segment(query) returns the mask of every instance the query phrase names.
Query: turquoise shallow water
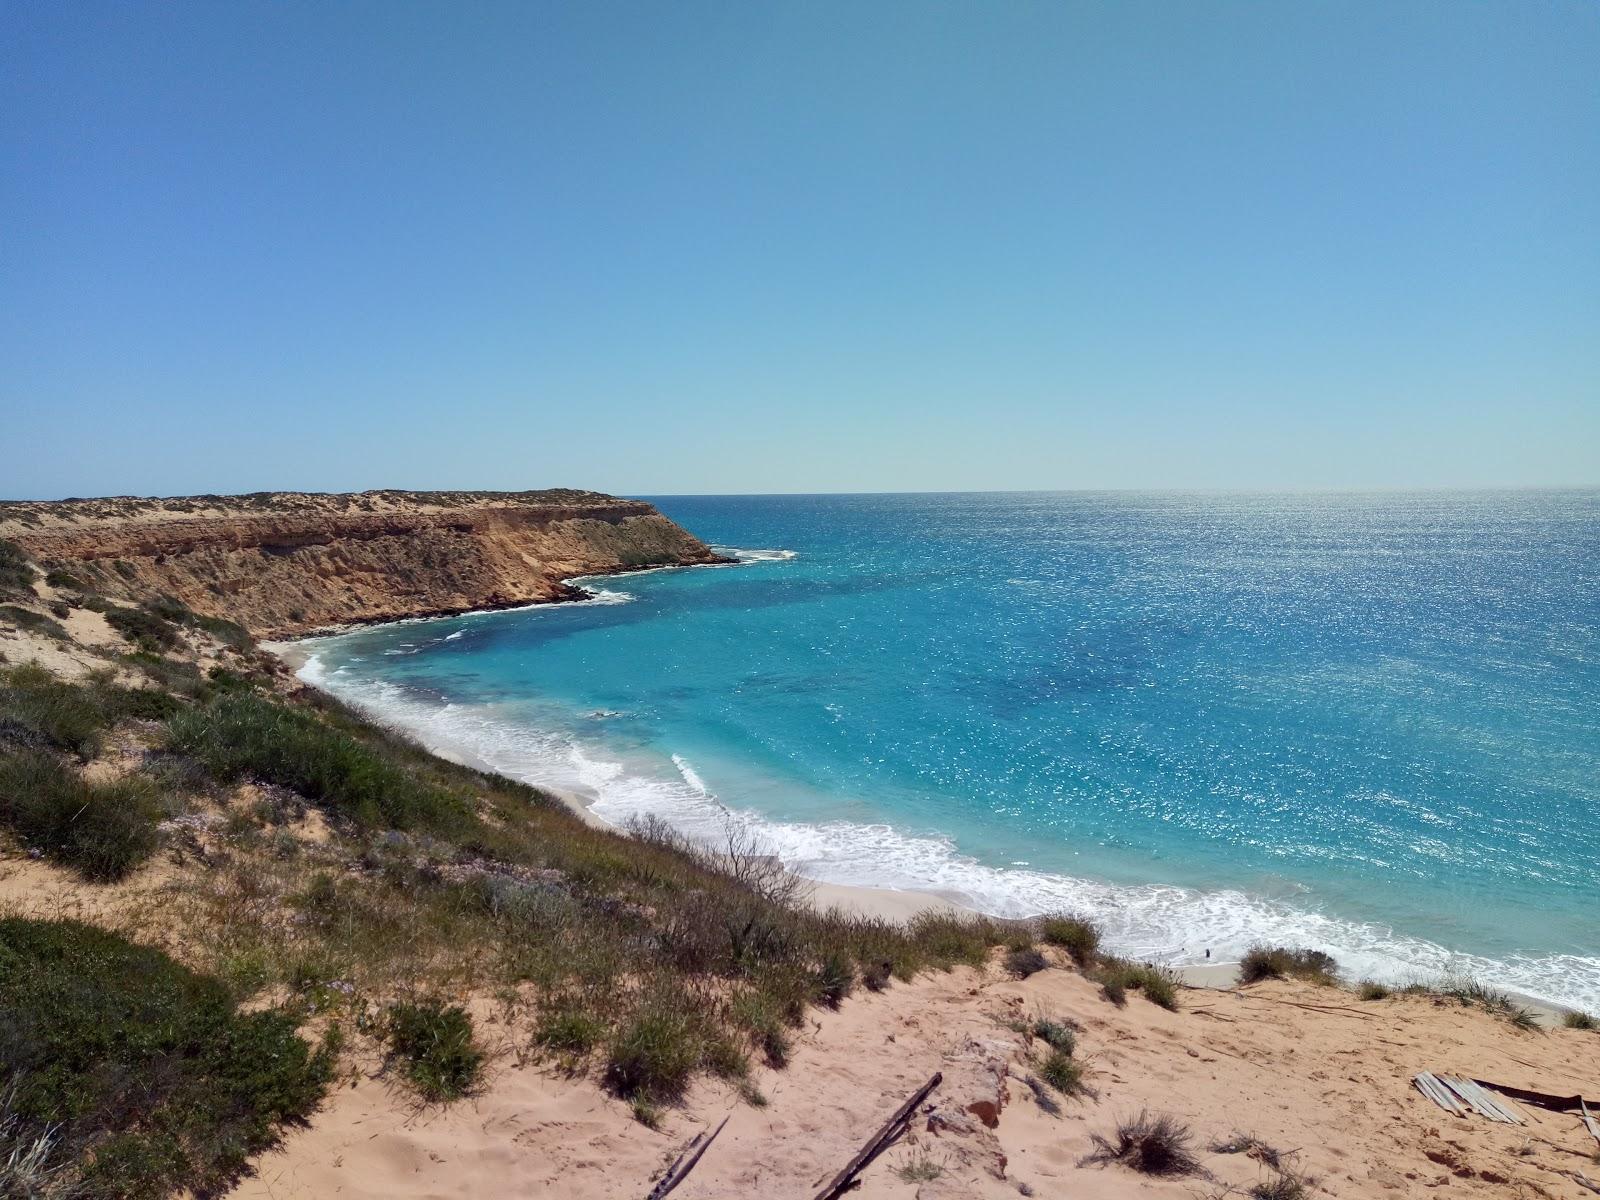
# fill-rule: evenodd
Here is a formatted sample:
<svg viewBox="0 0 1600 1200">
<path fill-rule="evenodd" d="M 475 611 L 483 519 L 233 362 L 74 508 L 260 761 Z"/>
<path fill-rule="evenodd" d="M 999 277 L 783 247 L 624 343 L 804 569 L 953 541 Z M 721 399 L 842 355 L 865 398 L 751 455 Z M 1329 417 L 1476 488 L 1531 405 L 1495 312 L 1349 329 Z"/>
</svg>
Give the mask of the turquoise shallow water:
<svg viewBox="0 0 1600 1200">
<path fill-rule="evenodd" d="M 656 498 L 659 508 L 710 542 L 742 551 L 741 566 L 642 573 L 590 582 L 596 602 L 379 627 L 313 641 L 306 678 L 452 749 L 534 782 L 585 791 L 609 820 L 653 812 L 703 837 L 739 821 L 803 871 L 831 881 L 941 890 L 1000 914 L 1066 907 L 1094 912 L 1125 950 L 1176 961 L 1230 956 L 1260 937 L 1330 948 L 1352 973 L 1399 978 L 1463 969 L 1533 995 L 1600 1008 L 1600 491 L 1330 495 L 1045 494 Z"/>
</svg>

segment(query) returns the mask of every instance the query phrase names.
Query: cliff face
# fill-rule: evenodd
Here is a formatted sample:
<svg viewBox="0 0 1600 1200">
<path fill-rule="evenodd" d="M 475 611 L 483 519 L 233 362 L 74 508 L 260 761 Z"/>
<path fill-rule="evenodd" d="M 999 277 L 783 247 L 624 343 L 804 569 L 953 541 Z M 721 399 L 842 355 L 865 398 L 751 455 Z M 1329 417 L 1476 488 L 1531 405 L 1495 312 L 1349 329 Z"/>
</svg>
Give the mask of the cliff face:
<svg viewBox="0 0 1600 1200">
<path fill-rule="evenodd" d="M 721 561 L 706 545 L 646 504 L 596 493 L 561 489 L 518 493 L 421 493 L 390 491 L 340 495 L 288 493 L 155 499 L 126 498 L 0 503 L 0 537 L 15 542 L 44 567 L 62 569 L 104 595 L 132 599 L 172 595 L 200 614 L 236 620 L 261 637 L 286 637 L 337 624 L 449 613 L 570 598 L 576 594 L 563 578 L 640 567 Z"/>
</svg>

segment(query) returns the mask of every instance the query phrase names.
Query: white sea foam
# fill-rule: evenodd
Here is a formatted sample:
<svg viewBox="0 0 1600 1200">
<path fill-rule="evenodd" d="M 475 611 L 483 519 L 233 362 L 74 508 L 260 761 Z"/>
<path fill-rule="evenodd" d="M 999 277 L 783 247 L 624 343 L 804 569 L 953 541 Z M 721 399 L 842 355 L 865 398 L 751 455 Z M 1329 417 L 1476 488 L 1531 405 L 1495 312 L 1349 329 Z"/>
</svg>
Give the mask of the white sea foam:
<svg viewBox="0 0 1600 1200">
<path fill-rule="evenodd" d="M 685 757 L 672 755 L 676 776 L 653 772 L 646 763 L 633 767 L 596 743 L 583 743 L 569 734 L 535 731 L 493 706 L 442 704 L 416 696 L 393 684 L 361 680 L 344 670 L 328 671 L 315 652 L 299 670 L 300 678 L 386 721 L 408 729 L 438 752 L 541 786 L 579 792 L 592 802 L 591 811 L 615 824 L 652 814 L 693 838 L 720 845 L 732 821 L 800 873 L 823 882 L 938 893 L 996 916 L 1020 917 L 1050 910 L 1090 914 L 1102 927 L 1108 945 L 1121 954 L 1178 964 L 1202 961 L 1209 948 L 1212 962 L 1234 960 L 1255 942 L 1314 946 L 1331 952 L 1350 976 L 1397 982 L 1465 973 L 1504 989 L 1593 1011 L 1600 1008 L 1600 958 L 1574 955 L 1512 956 L 1499 959 L 1460 953 L 1379 925 L 1348 921 L 1282 901 L 1231 889 L 1211 891 L 1164 885 L 1120 886 L 1017 866 L 996 868 L 966 855 L 948 838 L 910 833 L 885 824 L 832 821 L 811 824 L 778 820 L 724 804 Z"/>
<path fill-rule="evenodd" d="M 679 755 L 673 753 L 671 760 L 677 768 L 685 784 L 694 792 L 703 798 L 712 799 L 712 794 L 698 774 L 686 759 Z"/>
<path fill-rule="evenodd" d="M 788 561 L 799 557 L 796 551 L 785 549 L 749 549 L 721 546 L 713 546 L 715 551 L 743 562 L 753 563 L 760 562 Z"/>
</svg>

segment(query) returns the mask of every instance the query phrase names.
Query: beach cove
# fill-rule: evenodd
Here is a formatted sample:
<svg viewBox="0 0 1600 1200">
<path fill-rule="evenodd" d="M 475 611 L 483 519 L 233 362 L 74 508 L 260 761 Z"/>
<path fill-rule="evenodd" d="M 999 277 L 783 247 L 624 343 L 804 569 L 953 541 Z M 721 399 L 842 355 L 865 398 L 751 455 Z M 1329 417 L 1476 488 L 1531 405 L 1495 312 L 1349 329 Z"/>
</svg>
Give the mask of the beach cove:
<svg viewBox="0 0 1600 1200">
<path fill-rule="evenodd" d="M 432 747 L 581 799 L 613 824 L 651 813 L 711 843 L 737 819 L 797 870 L 824 883 L 920 894 L 1006 916 L 1064 908 L 1093 914 L 1122 952 L 1179 966 L 1231 959 L 1259 940 L 1328 947 L 1352 975 L 1404 980 L 1461 972 L 1548 1002 L 1593 1006 L 1598 963 L 1585 914 L 1593 899 L 1592 845 L 1558 835 L 1596 753 L 1593 714 L 1579 699 L 1593 670 L 1594 612 L 1580 583 L 1595 533 L 1594 494 L 1507 493 L 1444 497 L 868 497 L 659 500 L 659 507 L 743 559 L 743 566 L 598 579 L 587 604 L 367 630 L 312 644 L 307 680 L 407 728 Z M 1529 555 L 1570 565 L 1568 592 L 1527 584 Z M 1372 605 L 1361 627 L 1343 622 L 1334 584 Z M 1224 698 L 1195 713 L 1188 688 L 1220 689 Z M 995 669 L 969 687 L 968 660 Z M 1212 739 L 1230 742 L 1220 762 L 1206 758 Z M 1521 671 L 1538 668 L 1539 692 L 1526 691 Z M 1518 663 L 1514 638 L 1537 640 Z M 644 667 L 660 682 L 636 689 Z"/>
</svg>

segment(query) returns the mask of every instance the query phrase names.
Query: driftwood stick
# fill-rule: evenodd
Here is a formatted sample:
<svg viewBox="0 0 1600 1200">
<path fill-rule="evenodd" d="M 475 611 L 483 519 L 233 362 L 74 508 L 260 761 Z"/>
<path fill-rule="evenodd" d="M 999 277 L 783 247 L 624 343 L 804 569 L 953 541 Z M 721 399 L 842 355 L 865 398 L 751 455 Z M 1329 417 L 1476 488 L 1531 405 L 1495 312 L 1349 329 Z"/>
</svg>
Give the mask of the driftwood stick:
<svg viewBox="0 0 1600 1200">
<path fill-rule="evenodd" d="M 702 1131 L 696 1134 L 648 1196 L 646 1200 L 661 1200 L 681 1184 L 723 1129 L 729 1119 L 726 1115 L 709 1137 Z"/>
<path fill-rule="evenodd" d="M 816 1196 L 814 1200 L 836 1200 L 853 1186 L 856 1178 L 905 1128 L 915 1110 L 942 1081 L 942 1073 L 935 1073 L 930 1080 L 917 1090 L 866 1143 L 845 1168 L 834 1177 Z"/>
<path fill-rule="evenodd" d="M 646 1200 L 659 1200 L 675 1187 L 673 1180 L 686 1157 L 701 1143 L 706 1133 L 702 1130 L 697 1132 L 675 1159 L 649 1194 Z"/>
</svg>

